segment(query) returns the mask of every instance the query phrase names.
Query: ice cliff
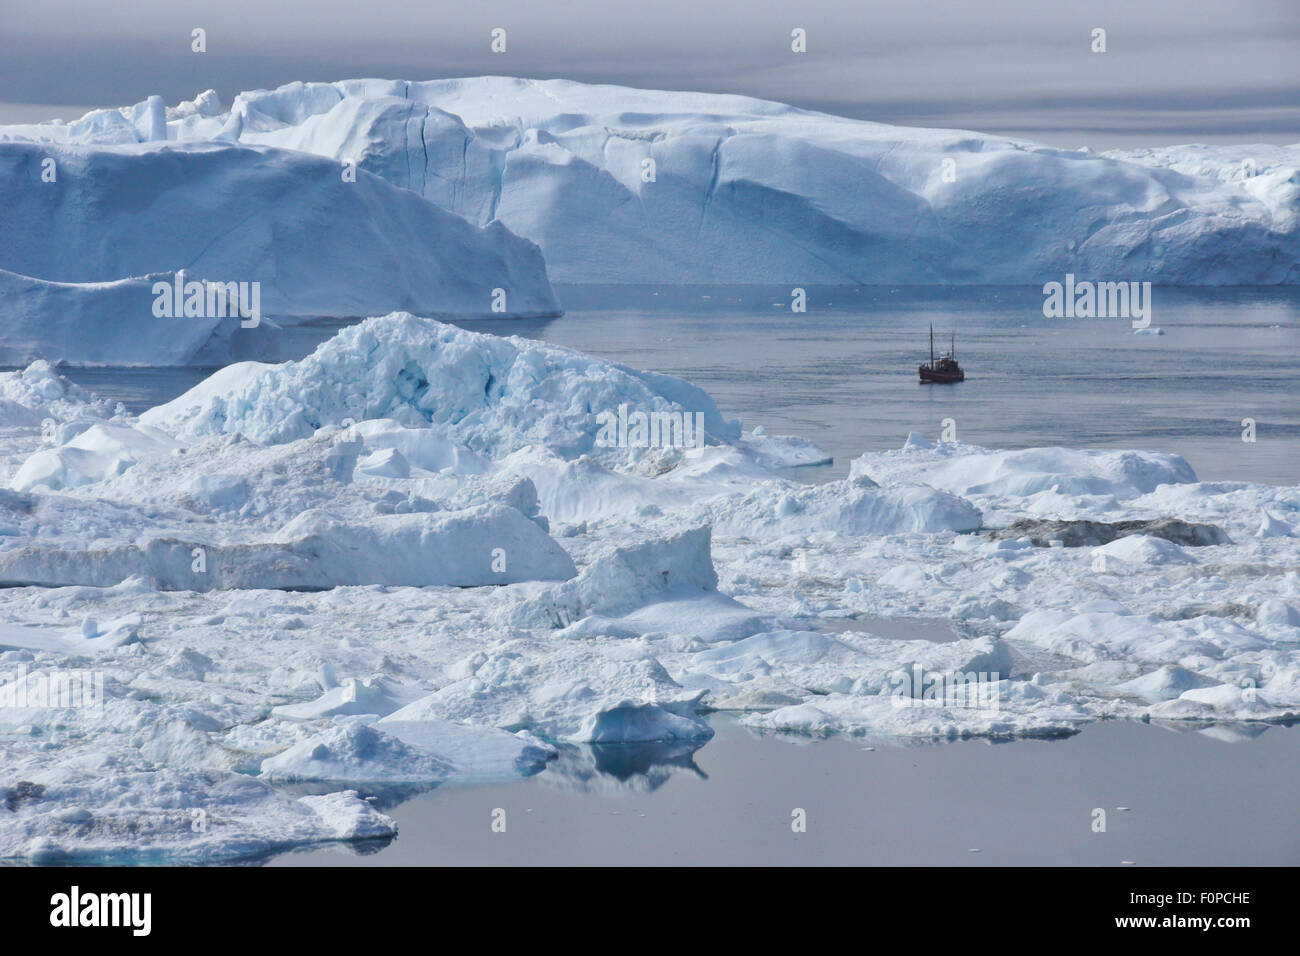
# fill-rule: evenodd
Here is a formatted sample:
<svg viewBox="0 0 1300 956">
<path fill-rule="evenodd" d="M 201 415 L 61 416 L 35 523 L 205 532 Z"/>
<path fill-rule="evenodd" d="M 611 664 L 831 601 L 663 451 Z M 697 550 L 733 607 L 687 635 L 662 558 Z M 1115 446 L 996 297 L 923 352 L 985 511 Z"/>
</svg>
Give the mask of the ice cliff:
<svg viewBox="0 0 1300 956">
<path fill-rule="evenodd" d="M 159 102 L 93 113 L 72 124 L 0 128 L 0 136 L 44 137 L 53 142 L 129 145 L 164 136 L 173 144 L 215 141 L 301 151 L 346 161 L 482 226 L 495 221 L 542 247 L 552 281 L 571 283 L 676 282 L 835 284 L 1041 284 L 1069 272 L 1097 279 L 1183 285 L 1238 285 L 1300 282 L 1300 145 L 1187 146 L 1103 153 L 1062 149 L 977 132 L 910 128 L 848 119 L 741 96 L 645 90 L 553 80 L 477 77 L 414 82 L 372 79 L 302 84 L 241 93 L 221 112 L 213 92 L 166 111 Z"/>
</svg>

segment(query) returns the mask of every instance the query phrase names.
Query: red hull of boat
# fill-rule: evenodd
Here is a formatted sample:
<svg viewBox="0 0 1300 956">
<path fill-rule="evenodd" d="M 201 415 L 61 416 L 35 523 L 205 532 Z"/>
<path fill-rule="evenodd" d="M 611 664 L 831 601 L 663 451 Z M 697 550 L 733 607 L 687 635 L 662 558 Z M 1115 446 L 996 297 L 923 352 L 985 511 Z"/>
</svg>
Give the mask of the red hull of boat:
<svg viewBox="0 0 1300 956">
<path fill-rule="evenodd" d="M 964 381 L 964 372 L 960 371 L 953 373 L 937 371 L 922 366 L 918 369 L 921 383 L 926 384 L 950 384 Z"/>
</svg>

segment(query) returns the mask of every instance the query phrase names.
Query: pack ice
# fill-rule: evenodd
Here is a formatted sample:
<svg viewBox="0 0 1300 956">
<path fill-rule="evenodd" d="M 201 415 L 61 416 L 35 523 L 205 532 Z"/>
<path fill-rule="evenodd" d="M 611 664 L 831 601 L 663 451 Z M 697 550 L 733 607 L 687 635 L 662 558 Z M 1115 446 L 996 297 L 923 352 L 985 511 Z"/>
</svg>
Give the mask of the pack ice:
<svg viewBox="0 0 1300 956">
<path fill-rule="evenodd" d="M 234 859 L 305 845 L 392 837 L 391 804 L 428 787 L 537 774 L 557 786 L 592 791 L 629 786 L 623 767 L 648 765 L 644 786 L 657 786 L 712 736 L 708 711 L 729 711 L 757 733 L 855 733 L 890 742 L 1067 735 L 1100 718 L 1145 719 L 1168 727 L 1247 735 L 1300 713 L 1300 488 L 1199 481 L 1184 459 L 1156 452 L 1053 449 L 994 450 L 910 436 L 900 449 L 856 458 L 848 478 L 815 484 L 789 480 L 785 466 L 826 457 L 806 442 L 742 428 L 690 383 L 520 338 L 490 336 L 400 312 L 349 326 L 297 363 L 229 365 L 175 400 L 135 417 L 67 383 L 45 362 L 0 377 L 0 658 L 0 858 L 37 860 Z M 704 440 L 687 448 L 602 442 L 599 414 L 620 407 L 703 418 Z M 1076 527 L 1108 528 L 1105 545 L 1011 530 Z"/>
<path fill-rule="evenodd" d="M 1042 284 L 1072 273 L 1099 281 L 1149 281 L 1171 285 L 1291 284 L 1300 279 L 1300 145 L 1187 146 L 1091 153 L 967 131 L 917 129 L 853 120 L 740 96 L 655 91 L 555 80 L 479 77 L 416 82 L 373 79 L 304 83 L 238 94 L 224 113 L 211 92 L 167 110 L 157 98 L 125 109 L 96 111 L 73 123 L 6 128 L 0 136 L 122 148 L 166 138 L 175 148 L 214 141 L 299 151 L 346 161 L 480 225 L 498 222 L 541 246 L 552 281 L 843 284 Z"/>
</svg>

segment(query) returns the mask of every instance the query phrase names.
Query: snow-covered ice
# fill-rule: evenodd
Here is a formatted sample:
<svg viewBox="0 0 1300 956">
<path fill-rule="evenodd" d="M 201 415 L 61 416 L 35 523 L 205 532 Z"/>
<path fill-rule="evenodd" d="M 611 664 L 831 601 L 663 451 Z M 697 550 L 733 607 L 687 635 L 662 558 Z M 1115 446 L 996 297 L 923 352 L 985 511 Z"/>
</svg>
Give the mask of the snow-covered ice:
<svg viewBox="0 0 1300 956">
<path fill-rule="evenodd" d="M 261 762 L 261 778 L 276 782 L 322 781 L 367 784 L 408 784 L 481 781 L 532 774 L 545 768 L 548 752 L 508 732 L 487 726 L 436 720 L 388 720 L 368 722 L 361 718 L 341 722 Z"/>
<path fill-rule="evenodd" d="M 1152 451 L 998 450 L 910 437 L 902 449 L 858 457 L 848 478 L 812 486 L 790 479 L 789 464 L 825 457 L 809 444 L 740 430 L 699 388 L 564 349 L 395 313 L 347 328 L 299 362 L 229 366 L 170 403 L 134 417 L 64 382 L 48 364 L 0 375 L 0 606 L 0 857 L 26 859 L 229 859 L 306 844 L 392 835 L 392 820 L 360 796 L 535 774 L 554 759 L 590 783 L 590 761 L 626 745 L 687 753 L 710 738 L 709 710 L 730 711 L 755 730 L 791 734 L 855 733 L 890 741 L 1065 735 L 1101 718 L 1174 721 L 1213 728 L 1287 721 L 1300 715 L 1300 488 L 1199 480 L 1183 458 Z M 702 447 L 641 447 L 600 442 L 600 413 L 620 407 L 704 416 Z M 15 674 L 31 689 L 74 671 L 99 675 L 97 707 L 16 696 Z M 871 620 L 949 620 L 935 641 L 874 635 Z M 1090 521 L 1093 531 L 1053 543 L 1007 529 L 1067 526 Z M 974 680 L 983 697 L 934 697 L 935 678 Z"/>
<path fill-rule="evenodd" d="M 1300 282 L 1300 145 L 1180 146 L 1093 153 L 968 131 L 907 128 L 844 118 L 745 97 L 491 76 L 415 82 L 373 79 L 302 83 L 238 94 L 224 112 L 211 91 L 159 114 L 160 102 L 94 112 L 75 122 L 0 128 L 0 139 L 38 141 L 37 151 L 88 149 L 161 153 L 231 144 L 355 161 L 361 170 L 481 226 L 497 222 L 541 247 L 552 281 L 843 284 L 1043 284 L 1073 273 L 1100 280 L 1149 281 L 1169 285 L 1244 285 Z"/>
<path fill-rule="evenodd" d="M 554 315 L 560 313 L 538 247 L 496 223 L 480 227 L 368 172 L 359 172 L 354 182 L 343 181 L 338 163 L 300 151 L 217 143 L 98 145 L 0 141 L 0 199 L 5 210 L 5 229 L 0 230 L 0 293 L 7 307 L 0 362 L 23 363 L 37 357 L 73 365 L 164 366 L 223 359 L 232 337 L 264 321 L 281 323 L 319 316 L 356 317 L 402 308 L 439 316 L 485 317 Z M 42 162 L 53 161 L 57 180 L 41 182 Z M 229 283 L 244 283 L 248 292 L 242 300 L 225 291 Z"/>
<path fill-rule="evenodd" d="M 162 769 L 149 772 L 121 772 L 110 762 L 66 767 L 47 784 L 24 783 L 1 789 L 6 820 L 0 827 L 0 859 L 24 859 L 35 864 L 164 862 L 169 863 L 209 863 L 262 856 L 273 851 L 314 844 L 391 837 L 396 834 L 395 822 L 366 803 L 354 789 L 296 799 L 246 775 L 198 770 Z"/>
</svg>

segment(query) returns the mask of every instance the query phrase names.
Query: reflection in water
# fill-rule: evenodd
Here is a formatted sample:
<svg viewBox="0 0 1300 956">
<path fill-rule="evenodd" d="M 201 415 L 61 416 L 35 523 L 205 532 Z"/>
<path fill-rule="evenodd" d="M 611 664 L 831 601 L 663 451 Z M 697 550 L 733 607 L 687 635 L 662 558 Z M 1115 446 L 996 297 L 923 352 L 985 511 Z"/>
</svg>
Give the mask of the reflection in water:
<svg viewBox="0 0 1300 956">
<path fill-rule="evenodd" d="M 1207 726 L 1192 722 L 1096 721 L 1065 740 L 955 741 L 916 746 L 859 737 L 796 737 L 753 732 L 732 715 L 714 714 L 709 719 L 717 734 L 706 746 L 653 744 L 564 747 L 546 770 L 530 778 L 479 786 L 441 786 L 391 810 L 400 835 L 379 854 L 371 843 L 357 851 L 337 844 L 282 856 L 269 865 L 638 865 L 913 864 L 920 859 L 948 865 L 1117 865 L 1125 859 L 1144 865 L 1294 865 L 1300 861 L 1300 828 L 1290 796 L 1300 784 L 1300 731 L 1259 724 Z M 1094 807 L 1123 807 L 1104 837 L 1092 831 L 1087 811 Z M 807 808 L 811 823 L 805 833 L 791 833 L 792 807 Z M 508 813 L 509 831 L 492 829 L 498 807 Z"/>
<path fill-rule="evenodd" d="M 397 838 L 396 834 L 359 840 L 322 843 L 282 850 L 273 851 L 222 865 L 247 866 L 265 866 L 273 861 L 279 860 L 281 864 L 294 865 L 295 858 L 319 858 L 320 854 L 327 854 L 341 858 L 333 862 L 337 865 L 347 865 L 347 857 L 360 858 L 373 857 L 389 847 Z"/>
<path fill-rule="evenodd" d="M 436 789 L 441 784 L 434 782 L 410 783 L 377 783 L 371 784 L 355 781 L 309 781 L 301 782 L 276 783 L 278 789 L 296 798 L 325 795 L 349 789 L 355 790 L 377 809 L 383 811 L 391 809 L 416 797 Z"/>
<path fill-rule="evenodd" d="M 695 755 L 707 741 L 672 741 L 616 744 L 606 743 L 562 747 L 556 760 L 551 761 L 538 779 L 553 789 L 577 793 L 612 794 L 620 792 L 649 793 L 658 789 L 676 774 L 685 773 L 707 780 L 709 776 L 695 763 Z"/>
<path fill-rule="evenodd" d="M 385 849 L 397 838 L 392 835 L 339 844 L 340 850 L 359 857 L 373 856 Z"/>
<path fill-rule="evenodd" d="M 752 739 L 777 742 L 797 747 L 805 747 L 829 741 L 851 741 L 863 749 L 913 750 L 949 747 L 957 743 L 993 747 L 1021 745 L 1034 741 L 1060 741 L 1074 737 L 1102 724 L 1149 727 L 1184 736 L 1201 736 L 1226 744 L 1244 743 L 1257 739 L 1270 730 L 1300 726 L 1300 720 L 1239 721 L 1187 720 L 1135 720 L 1103 718 L 1097 720 L 1080 722 L 1075 728 L 1046 734 L 1026 734 L 1015 736 L 983 737 L 903 737 L 879 734 L 815 735 L 788 731 L 756 729 L 741 725 L 739 729 Z"/>
<path fill-rule="evenodd" d="M 1260 722 L 1225 722 L 1191 721 L 1176 722 L 1166 721 L 1151 721 L 1153 726 L 1180 733 L 1195 733 L 1223 743 L 1238 743 L 1254 740 L 1273 728 L 1294 726 L 1298 721 Z"/>
</svg>

